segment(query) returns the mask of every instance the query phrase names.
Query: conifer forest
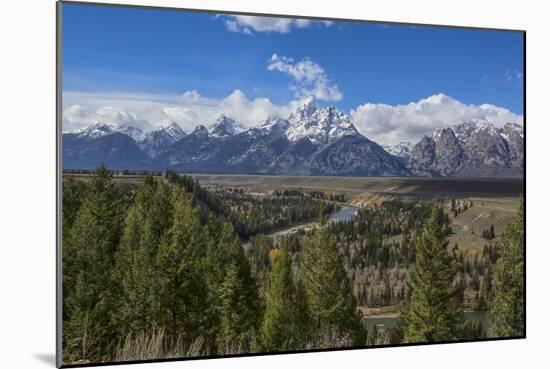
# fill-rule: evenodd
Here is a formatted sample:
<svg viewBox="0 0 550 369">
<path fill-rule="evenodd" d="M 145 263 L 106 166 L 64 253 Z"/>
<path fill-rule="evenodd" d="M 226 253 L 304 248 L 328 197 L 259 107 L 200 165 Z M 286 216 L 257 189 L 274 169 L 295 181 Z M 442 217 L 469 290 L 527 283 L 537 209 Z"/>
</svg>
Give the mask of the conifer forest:
<svg viewBox="0 0 550 369">
<path fill-rule="evenodd" d="M 479 232 L 480 248 L 450 242 L 455 232 L 452 219 L 484 203 L 455 199 L 421 199 L 388 197 L 367 206 L 357 206 L 355 215 L 341 221 L 331 218 L 350 202 L 348 194 L 298 189 L 269 190 L 261 194 L 235 187 L 202 185 L 196 178 L 171 172 L 139 175 L 139 181 L 128 181 L 101 165 L 84 177 L 67 173 L 63 177 L 62 221 L 63 261 L 63 354 L 67 363 L 81 363 L 340 348 L 522 336 L 525 328 L 524 301 L 524 218 L 521 200 L 511 221 L 498 233 L 493 225 Z M 377 315 L 392 319 L 392 324 L 369 324 L 369 318 Z"/>
</svg>

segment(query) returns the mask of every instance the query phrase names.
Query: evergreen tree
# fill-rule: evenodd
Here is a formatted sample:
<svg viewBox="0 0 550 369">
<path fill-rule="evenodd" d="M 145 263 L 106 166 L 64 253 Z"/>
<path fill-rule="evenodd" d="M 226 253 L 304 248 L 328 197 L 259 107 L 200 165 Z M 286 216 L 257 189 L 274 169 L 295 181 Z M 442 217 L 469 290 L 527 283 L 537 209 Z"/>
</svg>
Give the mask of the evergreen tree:
<svg viewBox="0 0 550 369">
<path fill-rule="evenodd" d="M 63 271 L 64 315 L 63 336 L 67 357 L 78 359 L 102 358 L 112 348 L 116 331 L 111 323 L 110 315 L 113 310 L 113 297 L 111 273 L 114 263 L 114 257 L 119 240 L 123 215 L 123 209 L 110 172 L 102 165 L 97 168 L 88 188 L 88 193 L 79 209 L 71 229 L 63 246 Z"/>
<path fill-rule="evenodd" d="M 447 251 L 448 242 L 443 231 L 444 222 L 443 211 L 439 208 L 434 208 L 430 217 L 415 240 L 416 256 L 416 261 L 408 282 L 409 292 L 408 300 L 401 312 L 401 317 L 403 324 L 404 342 L 408 343 L 415 342 L 431 342 L 451 340 L 459 338 L 461 325 L 463 320 L 461 309 L 460 292 L 453 284 L 457 269 L 454 261 Z"/>
<path fill-rule="evenodd" d="M 206 334 L 204 309 L 207 302 L 207 291 L 202 271 L 202 259 L 206 244 L 205 238 L 201 227 L 199 210 L 192 207 L 190 196 L 177 186 L 173 191 L 173 223 L 167 233 L 167 237 L 162 237 L 159 246 L 156 261 L 156 266 L 159 279 L 159 287 L 160 320 L 168 335 L 172 337 L 182 337 L 187 343 Z"/>
<path fill-rule="evenodd" d="M 525 307 L 524 294 L 524 207 L 522 203 L 514 222 L 508 225 L 497 246 L 498 259 L 491 271 L 492 277 L 492 285 L 493 297 L 490 305 L 491 331 L 494 336 L 499 337 L 522 336 L 525 332 L 525 316 L 524 311 Z"/>
<path fill-rule="evenodd" d="M 344 267 L 343 258 L 339 255 L 337 245 L 326 224 L 326 218 L 320 210 L 320 227 L 317 231 L 315 236 L 306 240 L 303 251 L 303 261 L 301 271 L 314 328 L 320 334 L 335 334 L 350 337 L 355 345 L 363 345 L 366 341 L 366 333 L 361 323 L 361 318 L 357 308 L 357 302 L 353 294 L 350 282 Z"/>
<path fill-rule="evenodd" d="M 270 256 L 272 267 L 269 277 L 269 287 L 266 294 L 266 309 L 261 330 L 261 334 L 263 347 L 266 351 L 293 350 L 304 348 L 304 343 L 308 335 L 310 325 L 308 308 L 302 288 L 295 283 L 292 270 L 292 262 L 290 254 L 286 249 L 271 249 Z"/>
<path fill-rule="evenodd" d="M 229 246 L 223 281 L 220 288 L 220 306 L 219 310 L 220 320 L 220 331 L 218 335 L 218 349 L 220 353 L 233 353 L 247 351 L 253 348 L 256 342 L 261 314 L 261 309 L 257 285 L 252 275 L 250 267 L 238 238 L 235 237 Z"/>
<path fill-rule="evenodd" d="M 220 319 L 222 306 L 222 285 L 225 279 L 227 270 L 231 262 L 229 253 L 231 244 L 239 241 L 232 227 L 229 223 L 224 223 L 220 226 L 213 217 L 209 217 L 206 225 L 208 236 L 208 243 L 203 267 L 205 280 L 207 284 L 208 296 L 208 303 L 204 311 L 207 316 L 207 327 L 206 344 L 212 352 L 217 352 L 218 337 L 221 323 Z"/>
<path fill-rule="evenodd" d="M 63 180 L 62 187 L 63 185 L 62 198 L 62 219 L 63 225 L 62 229 L 63 233 L 63 240 L 67 239 L 68 233 L 72 226 L 84 199 L 85 199 L 88 187 L 85 182 L 75 180 L 70 177 Z"/>
<path fill-rule="evenodd" d="M 148 176 L 140 187 L 135 197 L 134 202 L 128 211 L 122 236 L 116 259 L 115 280 L 120 284 L 117 310 L 113 317 L 124 337 L 129 332 L 152 330 L 158 325 L 157 318 L 159 311 L 157 291 L 159 291 L 157 273 L 155 265 L 159 242 L 167 229 L 171 218 L 170 190 L 167 186 L 156 181 L 152 176 Z"/>
</svg>

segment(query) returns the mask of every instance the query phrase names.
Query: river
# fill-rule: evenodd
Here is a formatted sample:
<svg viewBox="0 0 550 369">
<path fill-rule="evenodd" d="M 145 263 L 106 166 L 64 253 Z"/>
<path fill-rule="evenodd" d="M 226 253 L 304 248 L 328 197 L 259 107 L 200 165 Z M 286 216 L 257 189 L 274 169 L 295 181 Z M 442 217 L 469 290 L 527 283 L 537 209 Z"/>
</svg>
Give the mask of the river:
<svg viewBox="0 0 550 369">
<path fill-rule="evenodd" d="M 360 208 L 357 206 L 349 204 L 342 204 L 339 209 L 330 213 L 328 217 L 329 221 L 333 222 L 337 222 L 346 221 L 350 220 L 357 215 L 358 211 Z M 266 235 L 272 237 L 292 234 L 298 232 L 299 230 L 303 230 L 307 231 L 312 229 L 316 227 L 317 223 L 316 221 L 306 223 L 294 225 L 284 229 L 282 229 Z"/>
<path fill-rule="evenodd" d="M 395 327 L 397 323 L 398 319 L 397 317 L 366 317 L 362 319 L 370 331 L 372 331 L 375 325 L 379 328 L 389 329 Z M 485 311 L 470 311 L 464 313 L 465 320 L 477 320 L 481 321 L 484 327 L 487 328 L 488 320 L 488 313 Z"/>
<path fill-rule="evenodd" d="M 357 214 L 360 208 L 357 206 L 349 204 L 343 204 L 340 209 L 333 212 L 329 214 L 329 221 L 335 222 L 348 221 L 355 217 Z"/>
</svg>

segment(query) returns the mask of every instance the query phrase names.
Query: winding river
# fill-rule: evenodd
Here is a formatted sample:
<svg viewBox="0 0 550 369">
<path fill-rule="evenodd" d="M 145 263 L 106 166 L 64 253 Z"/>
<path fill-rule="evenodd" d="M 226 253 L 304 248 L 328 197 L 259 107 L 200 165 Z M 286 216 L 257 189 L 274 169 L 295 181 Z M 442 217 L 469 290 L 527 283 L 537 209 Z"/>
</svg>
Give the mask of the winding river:
<svg viewBox="0 0 550 369">
<path fill-rule="evenodd" d="M 357 214 L 360 208 L 357 206 L 349 204 L 342 204 L 341 208 L 329 214 L 329 221 L 335 222 L 348 221 L 354 218 Z"/>
<path fill-rule="evenodd" d="M 354 205 L 348 204 L 341 204 L 340 209 L 336 210 L 329 214 L 328 220 L 332 222 L 337 222 L 346 221 L 350 220 L 358 214 L 359 207 Z M 294 225 L 290 227 L 268 234 L 270 237 L 286 235 L 294 233 L 300 230 L 308 230 L 313 229 L 317 225 L 317 221 Z"/>
</svg>

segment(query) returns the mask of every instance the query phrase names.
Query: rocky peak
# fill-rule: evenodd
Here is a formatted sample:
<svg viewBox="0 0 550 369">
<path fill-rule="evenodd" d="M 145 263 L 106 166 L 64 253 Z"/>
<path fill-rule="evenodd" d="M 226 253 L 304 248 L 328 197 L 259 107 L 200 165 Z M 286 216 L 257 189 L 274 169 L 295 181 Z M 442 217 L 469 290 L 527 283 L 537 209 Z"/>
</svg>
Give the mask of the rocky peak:
<svg viewBox="0 0 550 369">
<path fill-rule="evenodd" d="M 410 157 L 415 144 L 412 143 L 407 141 L 403 141 L 396 144 L 390 145 L 382 145 L 383 148 L 389 153 L 395 156 L 406 159 L 408 160 Z"/>
<path fill-rule="evenodd" d="M 194 135 L 198 137 L 207 137 L 209 136 L 209 132 L 207 128 L 203 125 L 198 125 L 194 130 L 192 133 Z"/>
<path fill-rule="evenodd" d="M 242 127 L 237 124 L 234 119 L 230 118 L 224 114 L 221 114 L 213 125 L 210 131 L 210 134 L 215 137 L 219 137 L 232 136 L 239 133 L 243 131 Z"/>
<path fill-rule="evenodd" d="M 295 121 L 305 119 L 309 117 L 314 114 L 317 110 L 317 105 L 315 99 L 314 100 L 313 98 L 308 100 L 302 105 L 298 108 L 297 108 L 295 112 L 291 113 L 288 118 L 289 121 Z"/>
<path fill-rule="evenodd" d="M 96 122 L 78 133 L 79 137 L 96 138 L 101 137 L 107 135 L 112 134 L 116 132 L 114 125 L 107 124 L 102 122 Z"/>
<path fill-rule="evenodd" d="M 314 102 L 311 101 L 302 106 L 289 116 L 289 126 L 286 132 L 287 137 L 290 141 L 295 142 L 307 137 L 312 143 L 319 144 L 328 144 L 335 141 L 340 138 L 349 135 L 358 135 L 357 131 L 347 115 L 332 106 L 325 107 L 318 109 Z"/>
<path fill-rule="evenodd" d="M 159 129 L 163 129 L 166 133 L 177 141 L 186 136 L 185 132 L 184 132 L 178 124 L 174 122 L 171 123 L 171 124 L 166 127 L 162 127 Z"/>
</svg>

